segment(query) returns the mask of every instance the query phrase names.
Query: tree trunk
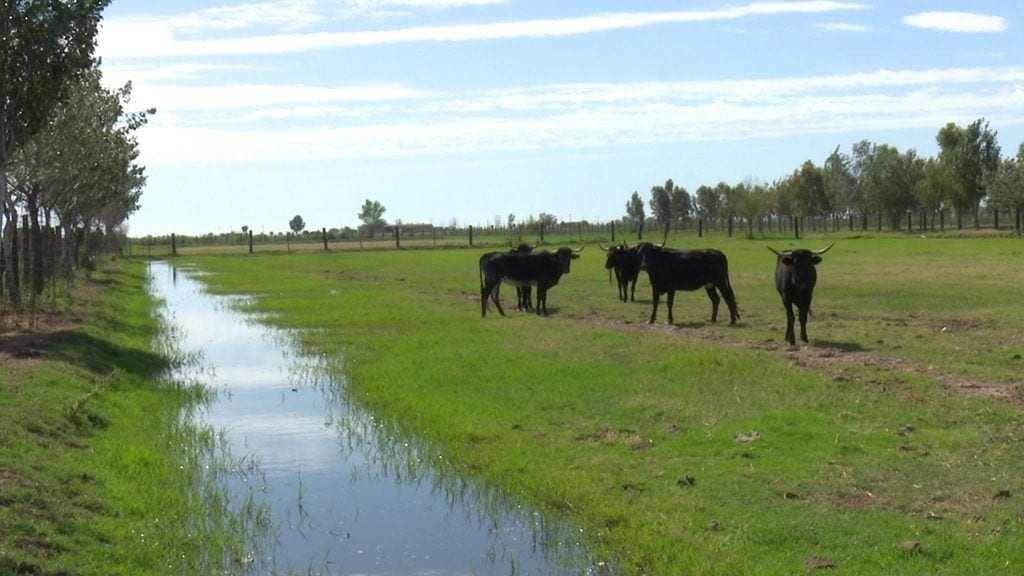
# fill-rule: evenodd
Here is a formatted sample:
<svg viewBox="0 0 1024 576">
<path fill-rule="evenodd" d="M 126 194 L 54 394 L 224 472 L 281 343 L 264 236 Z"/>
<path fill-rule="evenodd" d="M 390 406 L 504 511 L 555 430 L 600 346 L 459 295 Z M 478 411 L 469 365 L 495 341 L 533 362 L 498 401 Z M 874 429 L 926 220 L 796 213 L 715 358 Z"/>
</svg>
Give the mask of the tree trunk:
<svg viewBox="0 0 1024 576">
<path fill-rule="evenodd" d="M 45 243 L 41 226 L 38 199 L 40 191 L 38 187 L 34 186 L 27 199 L 27 204 L 31 225 L 29 237 L 31 249 L 31 286 L 34 294 L 40 295 L 44 292 L 45 278 Z"/>
<path fill-rule="evenodd" d="M 8 295 L 9 301 L 13 307 L 18 308 L 21 306 L 20 288 L 20 277 L 18 251 L 18 238 L 17 215 L 16 211 L 11 207 L 7 213 L 7 224 L 4 234 L 7 246 L 6 255 L 7 264 L 6 268 Z"/>
</svg>

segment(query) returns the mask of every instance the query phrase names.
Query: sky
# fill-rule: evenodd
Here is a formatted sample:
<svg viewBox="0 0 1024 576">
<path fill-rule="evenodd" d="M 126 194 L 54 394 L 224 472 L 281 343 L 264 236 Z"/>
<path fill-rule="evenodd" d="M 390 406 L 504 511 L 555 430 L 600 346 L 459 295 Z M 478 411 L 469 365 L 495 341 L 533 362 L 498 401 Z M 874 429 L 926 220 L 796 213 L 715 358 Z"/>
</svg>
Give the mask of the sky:
<svg viewBox="0 0 1024 576">
<path fill-rule="evenodd" d="M 137 135 L 147 179 L 139 210 L 128 221 L 131 236 L 222 233 L 248 227 L 258 233 L 285 233 L 293 216 L 301 215 L 310 230 L 359 226 L 358 212 L 367 198 L 382 203 L 388 222 L 487 226 L 548 212 L 562 221 L 606 221 L 622 217 L 634 190 L 647 201 L 651 187 L 670 179 L 693 193 L 701 184 L 768 182 L 787 176 L 808 159 L 820 166 L 837 147 L 848 154 L 856 141 L 868 140 L 934 157 L 936 132 L 949 121 L 964 126 L 982 117 L 997 134 L 1004 156 L 1014 155 L 1024 139 L 1024 3 L 988 0 L 782 1 L 777 2 L 552 0 L 271 0 L 256 3 L 225 0 L 114 0 L 105 12 L 97 50 L 106 83 L 113 88 L 132 81 L 131 110 L 157 109 Z"/>
</svg>

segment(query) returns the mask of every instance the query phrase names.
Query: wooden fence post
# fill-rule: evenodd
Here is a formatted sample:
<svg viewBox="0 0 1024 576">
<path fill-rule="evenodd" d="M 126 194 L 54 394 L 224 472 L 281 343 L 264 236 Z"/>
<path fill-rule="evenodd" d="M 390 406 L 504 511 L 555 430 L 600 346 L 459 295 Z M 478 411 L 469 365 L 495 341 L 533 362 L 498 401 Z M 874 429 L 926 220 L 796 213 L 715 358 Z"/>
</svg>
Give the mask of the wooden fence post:
<svg viewBox="0 0 1024 576">
<path fill-rule="evenodd" d="M 171 235 L 171 255 L 173 256 L 177 256 L 176 240 L 176 236 L 173 232 Z"/>
<path fill-rule="evenodd" d="M 249 254 L 253 254 L 254 250 L 253 249 L 253 231 L 250 229 L 248 233 L 248 246 Z"/>
<path fill-rule="evenodd" d="M 473 227 L 471 224 L 468 229 L 469 235 L 469 245 L 473 247 Z"/>
<path fill-rule="evenodd" d="M 322 231 L 322 238 L 324 249 L 325 251 L 329 251 L 327 234 L 326 227 L 323 227 L 321 233 Z"/>
<path fill-rule="evenodd" d="M 396 249 L 400 249 L 400 229 L 398 225 L 395 225 L 394 229 L 394 233 Z"/>
</svg>

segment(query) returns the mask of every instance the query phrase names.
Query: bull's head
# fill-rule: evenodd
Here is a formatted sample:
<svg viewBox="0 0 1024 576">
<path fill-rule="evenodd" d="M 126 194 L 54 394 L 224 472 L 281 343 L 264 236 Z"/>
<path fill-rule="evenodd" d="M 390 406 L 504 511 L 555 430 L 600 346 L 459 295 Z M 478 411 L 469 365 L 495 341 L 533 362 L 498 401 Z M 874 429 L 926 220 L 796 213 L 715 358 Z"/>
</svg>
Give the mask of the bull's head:
<svg viewBox="0 0 1024 576">
<path fill-rule="evenodd" d="M 521 243 L 517 245 L 510 242 L 510 253 L 516 253 L 529 254 L 536 248 L 536 244 L 532 245 L 525 243 Z"/>
<path fill-rule="evenodd" d="M 820 250 L 797 249 L 780 252 L 772 248 L 768 247 L 777 257 L 779 263 L 787 268 L 790 273 L 790 282 L 798 288 L 805 289 L 814 287 L 816 283 L 816 270 L 815 265 L 822 261 L 821 255 L 831 249 L 835 244 L 834 242 L 825 248 Z"/>
<path fill-rule="evenodd" d="M 621 266 L 624 257 L 629 257 L 631 249 L 626 243 L 623 242 L 606 248 L 599 244 L 601 250 L 607 252 L 605 268 L 609 270 L 617 266 Z"/>
<path fill-rule="evenodd" d="M 570 272 L 570 265 L 572 260 L 579 258 L 579 254 L 585 247 L 585 246 L 578 249 L 574 249 L 567 247 L 560 248 L 556 251 L 555 255 L 561 266 L 562 273 L 566 274 Z"/>
<path fill-rule="evenodd" d="M 641 242 L 634 247 L 639 259 L 639 265 L 640 269 L 645 270 L 648 268 L 652 255 L 661 251 L 664 245 L 664 241 L 662 244 L 655 244 L 648 242 Z"/>
</svg>

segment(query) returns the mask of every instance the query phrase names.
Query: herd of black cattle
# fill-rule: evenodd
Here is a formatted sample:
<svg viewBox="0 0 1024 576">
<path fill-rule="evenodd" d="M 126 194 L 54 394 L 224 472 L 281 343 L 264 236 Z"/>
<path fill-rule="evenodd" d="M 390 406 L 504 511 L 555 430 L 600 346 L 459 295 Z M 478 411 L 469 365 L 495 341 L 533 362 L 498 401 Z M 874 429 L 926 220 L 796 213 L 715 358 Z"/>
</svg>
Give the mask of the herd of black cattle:
<svg viewBox="0 0 1024 576">
<path fill-rule="evenodd" d="M 668 323 L 673 323 L 673 303 L 676 290 L 693 291 L 704 287 L 712 303 L 712 321 L 717 322 L 720 294 L 729 308 L 731 323 L 735 323 L 741 317 L 729 279 L 727 257 L 717 249 L 679 250 L 641 241 L 632 247 L 622 243 L 606 248 L 606 269 L 614 271 L 621 301 L 635 300 L 636 281 L 641 270 L 648 273 L 653 295 L 653 304 L 649 323 L 655 323 L 661 295 L 667 293 Z M 504 311 L 499 300 L 499 289 L 503 282 L 517 287 L 517 309 L 528 311 L 534 307 L 537 314 L 547 315 L 547 293 L 570 269 L 571 262 L 582 249 L 560 248 L 554 252 L 533 252 L 534 246 L 521 244 L 506 252 L 492 252 L 482 255 L 479 261 L 482 317 L 486 315 L 489 298 L 504 317 Z M 794 249 L 780 252 L 768 247 L 777 257 L 775 285 L 781 297 L 787 316 L 786 342 L 795 346 L 795 306 L 799 316 L 801 341 L 808 342 L 806 325 L 816 279 L 816 264 L 821 263 L 821 255 L 833 247 L 834 243 L 821 250 Z M 531 301 L 532 287 L 536 287 L 536 306 Z"/>
</svg>

